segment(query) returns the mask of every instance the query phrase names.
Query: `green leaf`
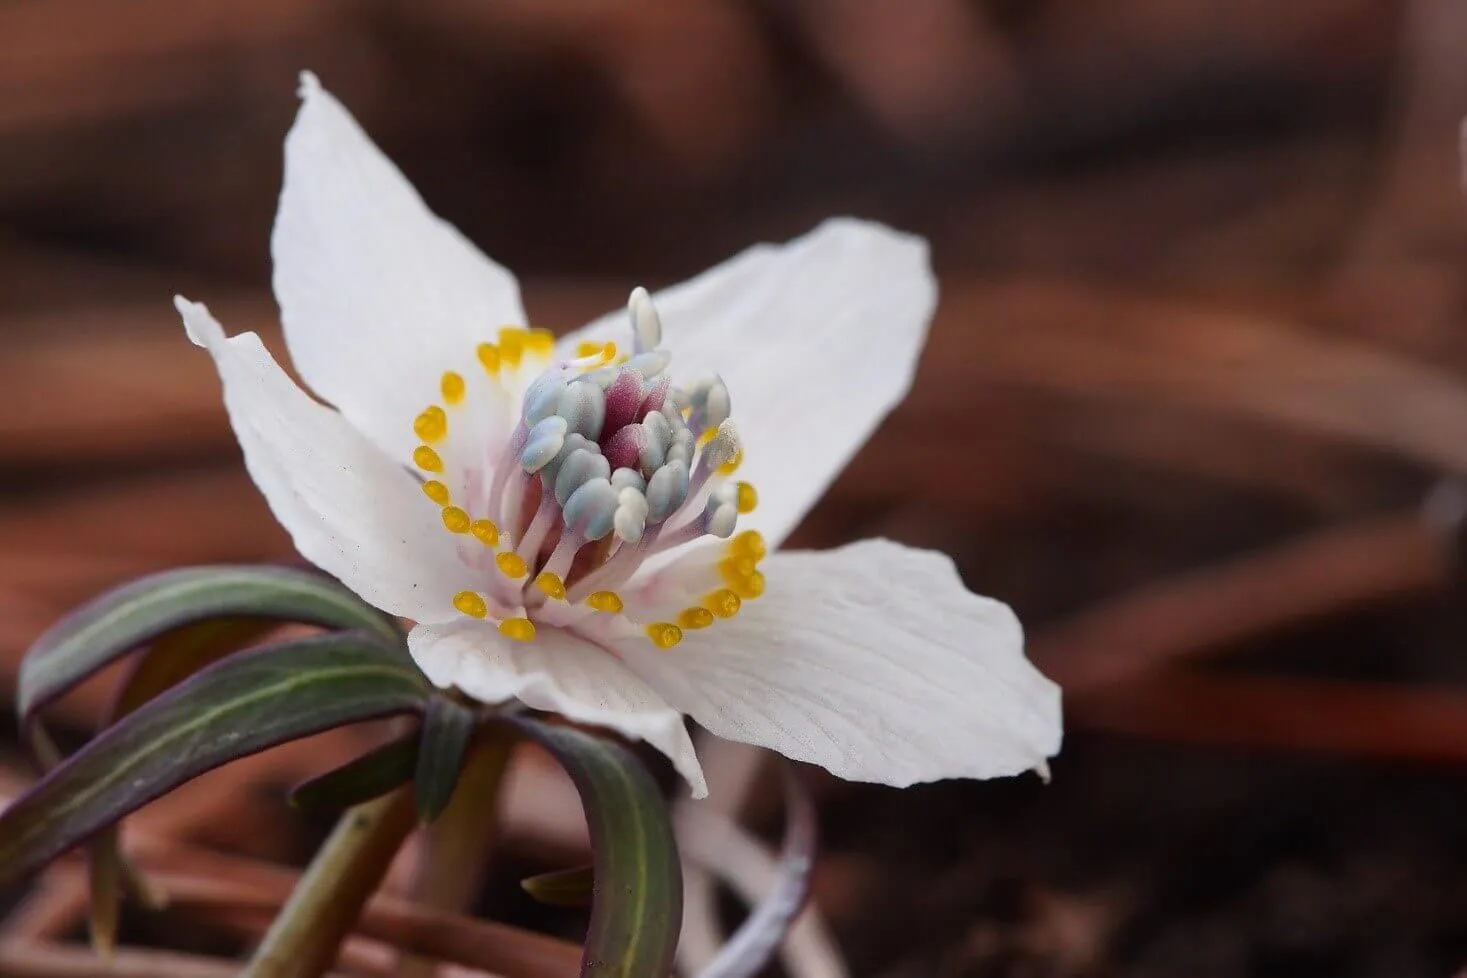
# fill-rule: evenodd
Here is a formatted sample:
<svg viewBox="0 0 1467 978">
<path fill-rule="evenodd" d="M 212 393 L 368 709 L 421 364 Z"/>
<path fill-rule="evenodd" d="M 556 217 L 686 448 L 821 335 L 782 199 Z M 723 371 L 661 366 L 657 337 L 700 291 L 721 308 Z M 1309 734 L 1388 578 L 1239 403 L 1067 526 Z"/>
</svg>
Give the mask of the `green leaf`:
<svg viewBox="0 0 1467 978">
<path fill-rule="evenodd" d="M 400 643 L 362 632 L 347 632 L 289 641 L 239 654 L 207 668 L 108 728 L 48 774 L 0 816 L 0 887 L 38 868 L 92 834 L 189 779 L 239 757 L 336 726 L 384 715 L 422 710 L 431 690 Z"/>
<path fill-rule="evenodd" d="M 136 661 L 128 676 L 124 679 L 101 725 L 105 727 L 204 667 L 243 648 L 277 627 L 276 623 L 264 619 L 220 618 L 180 626 L 158 637 Z M 118 823 L 98 831 L 88 843 L 88 875 L 90 894 L 90 932 L 94 949 L 105 957 L 115 944 L 121 895 L 125 889 L 146 906 L 157 906 L 161 898 L 156 887 L 120 852 Z M 36 749 L 44 736 L 39 720 L 33 720 L 29 731 L 35 753 L 44 754 L 44 748 Z M 44 766 L 49 769 L 61 760 L 57 751 Z"/>
<path fill-rule="evenodd" d="M 547 749 L 568 772 L 580 793 L 589 826 L 593 850 L 594 898 L 580 973 L 611 978 L 666 978 L 679 935 L 682 907 L 682 877 L 677 849 L 665 800 L 641 761 L 622 745 L 580 730 L 521 717 L 499 719 Z"/>
<path fill-rule="evenodd" d="M 525 892 L 537 901 L 548 905 L 572 908 L 580 908 L 592 905 L 594 894 L 594 868 L 588 865 L 581 867 L 540 874 L 523 879 L 520 885 Z"/>
<path fill-rule="evenodd" d="M 206 566 L 154 574 L 105 594 L 66 616 L 38 639 L 22 661 L 17 684 L 17 710 L 23 726 L 28 726 L 36 710 L 121 655 L 179 625 L 222 617 L 248 617 L 301 622 L 334 628 L 366 630 L 393 642 L 402 640 L 395 623 L 340 585 L 317 574 L 283 567 L 251 566 Z"/>
<path fill-rule="evenodd" d="M 424 718 L 415 774 L 416 802 L 419 818 L 424 821 L 433 821 L 447 805 L 457 784 L 462 766 L 474 736 L 478 718 L 476 712 L 443 695 L 436 695 L 429 700 Z"/>
<path fill-rule="evenodd" d="M 415 731 L 388 742 L 336 768 L 299 784 L 291 791 L 288 801 L 293 806 L 306 809 L 346 809 L 384 795 L 413 778 L 419 750 L 419 731 Z"/>
</svg>

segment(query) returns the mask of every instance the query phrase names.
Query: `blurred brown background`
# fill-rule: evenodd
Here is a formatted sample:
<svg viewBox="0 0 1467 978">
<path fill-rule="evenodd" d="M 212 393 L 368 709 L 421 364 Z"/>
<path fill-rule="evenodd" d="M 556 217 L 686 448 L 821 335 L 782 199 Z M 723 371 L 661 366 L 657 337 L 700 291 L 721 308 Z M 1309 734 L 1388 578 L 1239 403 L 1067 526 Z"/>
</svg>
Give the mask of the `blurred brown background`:
<svg viewBox="0 0 1467 978">
<path fill-rule="evenodd" d="M 797 543 L 821 546 L 875 533 L 953 551 L 973 588 L 1011 601 L 1030 627 L 1032 656 L 1067 689 L 1069 740 L 1048 789 L 1031 780 L 894 790 L 837 784 L 814 773 L 826 843 L 815 892 L 857 976 L 1441 976 L 1467 967 L 1467 631 L 1454 563 L 1467 462 L 1467 217 L 1459 193 L 1458 123 L 1467 111 L 1467 6 L 1455 0 L 1315 0 L 1298 4 L 1204 0 L 707 0 L 359 3 L 9 0 L 0 12 L 0 688 L 29 641 L 66 607 L 129 575 L 178 563 L 286 558 L 289 546 L 243 473 L 207 359 L 187 345 L 168 301 L 175 291 L 209 301 L 231 328 L 275 332 L 266 248 L 298 69 L 314 68 L 444 216 L 521 275 L 536 324 L 569 329 L 641 284 L 668 285 L 754 241 L 790 238 L 832 212 L 874 217 L 930 237 L 944 295 L 916 389 L 803 528 Z M 279 788 L 349 748 L 332 738 L 312 751 L 277 752 L 139 816 L 143 831 L 238 855 L 299 863 L 317 826 L 282 806 Z M 573 801 L 528 772 L 481 910 L 574 936 L 576 921 L 534 909 L 512 883 L 578 844 Z M 0 940 L 75 934 L 76 879 L 21 896 Z M 749 798 L 752 824 L 776 831 L 773 782 Z M 84 731 L 104 694 L 82 692 L 61 719 Z M 168 920 L 132 924 L 147 938 L 190 947 Z M 26 777 L 12 741 L 0 754 L 7 785 Z"/>
</svg>

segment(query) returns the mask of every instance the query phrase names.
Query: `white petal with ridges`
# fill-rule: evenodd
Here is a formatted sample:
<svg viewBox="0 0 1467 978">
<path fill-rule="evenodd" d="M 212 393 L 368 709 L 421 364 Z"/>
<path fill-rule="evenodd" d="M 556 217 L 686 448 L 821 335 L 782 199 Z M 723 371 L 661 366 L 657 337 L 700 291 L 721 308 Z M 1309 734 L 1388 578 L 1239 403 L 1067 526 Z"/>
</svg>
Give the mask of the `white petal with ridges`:
<svg viewBox="0 0 1467 978">
<path fill-rule="evenodd" d="M 457 557 L 455 541 L 442 525 L 439 512 L 404 469 L 387 458 L 337 412 L 311 399 L 283 372 L 254 332 L 227 337 L 205 306 L 179 298 L 175 302 L 191 339 L 211 353 L 223 382 L 225 404 L 251 476 L 304 558 L 336 577 L 370 603 L 395 615 L 430 621 L 458 617 L 451 603 L 454 593 L 474 586 L 474 578 Z"/>
<path fill-rule="evenodd" d="M 653 295 L 663 326 L 663 346 L 673 354 L 671 373 L 682 383 L 715 372 L 726 381 L 745 450 L 737 478 L 754 484 L 761 500 L 758 510 L 741 521 L 762 531 L 773 547 L 786 537 L 909 388 L 936 301 L 936 284 L 929 266 L 926 241 L 874 223 L 845 218 L 830 220 L 787 245 L 758 245 L 684 283 Z M 562 356 L 586 339 L 624 340 L 629 333 L 626 311 L 614 312 L 561 341 Z"/>
<path fill-rule="evenodd" d="M 967 592 L 947 556 L 874 539 L 827 552 L 776 553 L 760 565 L 768 580 L 764 597 L 746 603 L 737 617 L 685 635 L 680 645 L 664 652 L 636 639 L 617 644 L 619 654 L 670 703 L 719 736 L 770 748 L 794 759 L 819 764 L 842 778 L 901 786 L 945 778 L 1006 776 L 1042 766 L 1060 748 L 1060 691 L 1024 658 L 1021 626 L 1006 605 Z"/>
<path fill-rule="evenodd" d="M 453 227 L 432 214 L 398 169 L 375 146 L 341 104 L 306 73 L 301 84 L 302 107 L 286 140 L 284 183 L 271 244 L 275 267 L 273 280 L 292 360 L 304 381 L 396 459 L 406 461 L 416 442 L 411 422 L 426 405 L 437 400 L 442 372 L 477 370 L 476 344 L 495 339 L 498 327 L 525 323 L 517 284 L 512 274 L 482 254 Z"/>
<path fill-rule="evenodd" d="M 633 739 L 644 740 L 668 756 L 679 773 L 688 781 L 695 798 L 705 797 L 708 789 L 681 714 L 667 705 L 660 696 L 605 649 L 555 628 L 542 628 L 531 643 L 512 642 L 500 635 L 493 623 L 462 618 L 457 622 L 418 626 L 410 632 L 408 643 L 416 663 L 436 686 L 457 688 L 481 702 L 494 703 L 517 699 L 533 708 L 556 712 L 574 721 L 611 728 Z"/>
</svg>

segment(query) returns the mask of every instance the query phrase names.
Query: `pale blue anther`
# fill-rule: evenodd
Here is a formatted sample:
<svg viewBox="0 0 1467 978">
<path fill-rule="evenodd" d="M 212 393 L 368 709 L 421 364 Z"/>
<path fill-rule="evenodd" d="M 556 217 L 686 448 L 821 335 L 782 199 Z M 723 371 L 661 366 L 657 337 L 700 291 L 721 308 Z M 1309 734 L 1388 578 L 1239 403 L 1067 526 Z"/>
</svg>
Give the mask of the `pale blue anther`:
<svg viewBox="0 0 1467 978">
<path fill-rule="evenodd" d="M 671 361 L 671 356 L 668 352 L 660 350 L 652 350 L 632 356 L 621 368 L 634 370 L 646 379 L 656 377 L 663 373 Z"/>
<path fill-rule="evenodd" d="M 566 419 L 552 415 L 538 421 L 530 428 L 526 442 L 520 454 L 520 462 L 525 472 L 534 473 L 545 467 L 561 450 L 565 443 L 567 432 Z"/>
<path fill-rule="evenodd" d="M 640 492 L 645 492 L 647 485 L 647 481 L 636 469 L 621 467 L 611 473 L 610 481 L 613 486 L 619 490 L 628 487 L 636 489 Z"/>
<path fill-rule="evenodd" d="M 588 540 L 600 540 L 612 531 L 618 503 L 618 492 L 607 479 L 594 479 L 583 484 L 573 492 L 561 508 L 566 528 Z"/>
<path fill-rule="evenodd" d="M 561 466 L 572 453 L 579 449 L 588 448 L 594 451 L 599 451 L 599 445 L 578 433 L 570 432 L 565 437 L 564 443 L 555 457 L 540 470 L 539 474 L 543 483 L 548 486 L 553 486 L 555 480 L 558 476 Z"/>
<path fill-rule="evenodd" d="M 681 462 L 670 462 L 656 470 L 648 481 L 645 494 L 648 506 L 648 521 L 652 523 L 660 523 L 669 515 L 677 510 L 687 498 L 689 487 L 689 471 L 687 465 Z"/>
<path fill-rule="evenodd" d="M 522 401 L 522 413 L 525 424 L 532 426 L 556 412 L 561 394 L 566 386 L 564 375 L 561 371 L 552 368 L 539 376 L 528 386 Z"/>
<path fill-rule="evenodd" d="M 643 471 L 655 471 L 665 463 L 667 449 L 671 446 L 673 439 L 673 430 L 667 418 L 659 412 L 648 412 L 641 425 L 643 433 L 638 459 L 640 467 Z"/>
<path fill-rule="evenodd" d="M 731 536 L 736 526 L 738 514 L 736 486 L 725 484 L 709 494 L 705 504 L 703 518 L 705 531 L 713 536 L 726 539 Z"/>
<path fill-rule="evenodd" d="M 610 466 L 606 458 L 593 446 L 574 449 L 561 463 L 558 472 L 554 478 L 554 494 L 557 501 L 564 507 L 571 495 L 583 485 L 595 479 L 608 479 L 610 472 Z"/>
<path fill-rule="evenodd" d="M 634 352 L 638 354 L 655 349 L 661 345 L 662 329 L 660 319 L 650 296 L 645 288 L 639 286 L 632 291 L 628 303 L 628 310 L 632 326 L 634 342 L 633 346 Z"/>
<path fill-rule="evenodd" d="M 731 400 L 727 387 L 720 376 L 715 375 L 700 381 L 692 387 L 688 393 L 690 411 L 687 420 L 689 427 L 699 433 L 716 428 L 731 416 Z"/>
<path fill-rule="evenodd" d="M 634 487 L 625 487 L 617 490 L 617 506 L 613 519 L 613 526 L 616 533 L 624 542 L 634 544 L 640 541 L 645 530 L 649 508 L 643 493 Z"/>
<path fill-rule="evenodd" d="M 592 440 L 599 439 L 606 414 L 605 395 L 601 388 L 592 383 L 577 381 L 565 386 L 559 393 L 555 413 L 565 418 L 568 423 L 569 430 L 583 435 Z"/>
</svg>

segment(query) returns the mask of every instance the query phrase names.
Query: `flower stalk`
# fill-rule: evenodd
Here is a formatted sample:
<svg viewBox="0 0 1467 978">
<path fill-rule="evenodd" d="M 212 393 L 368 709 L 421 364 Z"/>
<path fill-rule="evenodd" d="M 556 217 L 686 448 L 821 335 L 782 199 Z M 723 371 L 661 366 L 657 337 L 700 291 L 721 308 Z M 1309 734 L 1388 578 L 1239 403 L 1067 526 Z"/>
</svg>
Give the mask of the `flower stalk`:
<svg viewBox="0 0 1467 978">
<path fill-rule="evenodd" d="M 386 872 L 395 854 L 416 824 L 412 786 L 407 786 L 346 811 L 311 863 L 260 943 L 242 978 L 317 978 L 328 970 L 336 959 L 338 948 Z"/>
</svg>

